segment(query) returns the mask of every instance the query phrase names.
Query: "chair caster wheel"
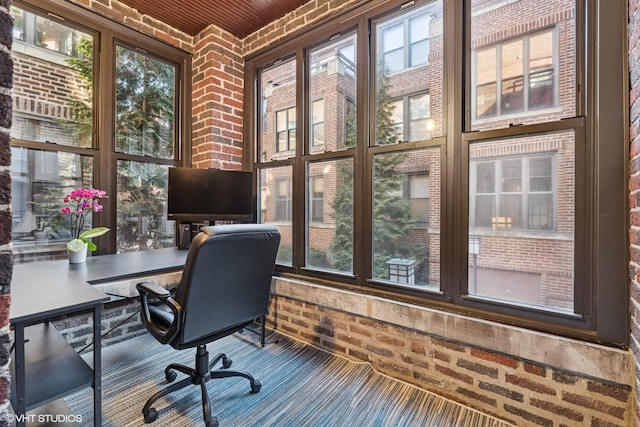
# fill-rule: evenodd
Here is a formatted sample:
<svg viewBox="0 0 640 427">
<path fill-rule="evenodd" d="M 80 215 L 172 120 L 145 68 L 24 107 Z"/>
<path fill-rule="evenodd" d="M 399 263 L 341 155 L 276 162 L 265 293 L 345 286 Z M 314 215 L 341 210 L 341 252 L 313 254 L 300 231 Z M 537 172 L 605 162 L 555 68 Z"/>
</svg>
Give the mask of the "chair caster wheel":
<svg viewBox="0 0 640 427">
<path fill-rule="evenodd" d="M 177 377 L 177 376 L 176 372 L 172 370 L 169 370 L 165 372 L 165 376 L 167 383 L 170 383 L 174 381 Z"/>
<path fill-rule="evenodd" d="M 144 419 L 145 423 L 150 423 L 154 422 L 157 418 L 158 417 L 158 413 L 156 409 L 151 407 L 148 411 L 144 412 L 143 411 Z"/>
<path fill-rule="evenodd" d="M 251 386 L 251 392 L 254 393 L 258 393 L 261 389 L 261 384 L 260 382 L 256 380 Z"/>
<path fill-rule="evenodd" d="M 206 423 L 206 427 L 219 427 L 219 423 L 217 417 L 211 417 L 211 419 Z"/>
<path fill-rule="evenodd" d="M 232 359 L 225 357 L 222 361 L 222 368 L 227 369 L 232 366 Z"/>
</svg>

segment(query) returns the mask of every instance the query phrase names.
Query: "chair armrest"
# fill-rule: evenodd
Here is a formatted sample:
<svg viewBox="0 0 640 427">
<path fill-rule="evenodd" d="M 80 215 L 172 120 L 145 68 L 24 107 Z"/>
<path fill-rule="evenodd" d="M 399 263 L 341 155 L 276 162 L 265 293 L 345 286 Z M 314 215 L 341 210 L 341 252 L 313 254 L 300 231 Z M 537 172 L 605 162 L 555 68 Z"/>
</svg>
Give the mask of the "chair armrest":
<svg viewBox="0 0 640 427">
<path fill-rule="evenodd" d="M 139 293 L 141 306 L 141 315 L 143 322 L 151 334 L 162 344 L 166 344 L 173 340 L 181 329 L 182 309 L 180 305 L 173 298 L 168 290 L 152 282 L 141 282 L 135 285 Z M 173 320 L 169 327 L 155 321 L 149 309 L 149 297 L 156 298 L 162 303 L 169 307 L 173 315 Z"/>
<path fill-rule="evenodd" d="M 169 291 L 163 287 L 155 283 L 151 282 L 141 282 L 135 285 L 139 292 L 143 291 L 148 294 L 151 294 L 156 297 L 162 299 L 170 296 L 171 295 Z"/>
</svg>

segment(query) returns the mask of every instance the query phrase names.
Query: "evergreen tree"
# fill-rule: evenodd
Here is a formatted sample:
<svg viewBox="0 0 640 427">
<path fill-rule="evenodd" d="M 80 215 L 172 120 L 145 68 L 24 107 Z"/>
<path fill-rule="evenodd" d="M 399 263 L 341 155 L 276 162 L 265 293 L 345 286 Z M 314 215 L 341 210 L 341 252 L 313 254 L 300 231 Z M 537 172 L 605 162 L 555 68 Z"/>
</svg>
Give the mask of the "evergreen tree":
<svg viewBox="0 0 640 427">
<path fill-rule="evenodd" d="M 335 224 L 335 232 L 334 237 L 330 245 L 330 250 L 333 267 L 340 271 L 347 272 L 353 272 L 353 204 L 354 196 L 353 191 L 354 181 L 353 177 L 354 171 L 353 163 L 350 159 L 337 162 L 337 185 L 335 197 L 332 202 L 333 216 Z M 356 136 L 356 108 L 346 109 L 345 126 L 345 148 L 350 148 L 355 147 L 357 143 Z"/>
<path fill-rule="evenodd" d="M 416 259 L 416 248 L 404 241 L 410 234 L 413 226 L 409 203 L 402 195 L 403 174 L 396 169 L 408 156 L 403 153 L 388 153 L 379 155 L 375 158 L 374 171 L 373 244 L 374 248 L 373 269 L 373 278 L 389 279 L 387 261 L 395 257 Z M 353 163 L 340 162 L 338 169 L 338 185 L 332 207 L 334 212 L 333 217 L 336 224 L 335 235 L 330 248 L 334 265 L 340 270 L 351 271 L 353 263 Z M 388 93 L 389 79 L 386 72 L 378 75 L 377 88 L 375 125 L 377 145 L 386 145 L 398 143 L 397 129 L 392 119 L 394 106 Z M 355 135 L 347 135 L 347 147 L 355 147 Z"/>
</svg>

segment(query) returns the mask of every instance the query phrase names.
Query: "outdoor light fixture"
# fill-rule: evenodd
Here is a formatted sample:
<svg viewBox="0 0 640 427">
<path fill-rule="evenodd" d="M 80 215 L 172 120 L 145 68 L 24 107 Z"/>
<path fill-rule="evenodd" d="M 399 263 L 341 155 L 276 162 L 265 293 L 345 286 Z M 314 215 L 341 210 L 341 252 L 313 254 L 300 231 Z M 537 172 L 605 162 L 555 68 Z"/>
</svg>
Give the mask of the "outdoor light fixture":
<svg viewBox="0 0 640 427">
<path fill-rule="evenodd" d="M 412 285 L 415 284 L 415 260 L 398 258 L 394 258 L 385 262 L 388 266 L 389 272 L 389 280 L 397 283 L 410 284 Z"/>
</svg>

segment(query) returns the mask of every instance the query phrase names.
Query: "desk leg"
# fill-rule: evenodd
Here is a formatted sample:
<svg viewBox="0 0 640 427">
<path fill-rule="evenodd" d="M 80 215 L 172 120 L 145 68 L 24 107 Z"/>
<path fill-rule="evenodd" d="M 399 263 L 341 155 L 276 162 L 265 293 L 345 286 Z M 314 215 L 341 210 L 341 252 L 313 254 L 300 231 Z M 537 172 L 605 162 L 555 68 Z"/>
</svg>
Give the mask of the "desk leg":
<svg viewBox="0 0 640 427">
<path fill-rule="evenodd" d="M 94 387 L 94 426 L 100 426 L 102 423 L 102 410 L 101 401 L 102 393 L 101 380 L 102 376 L 101 357 L 101 305 L 96 305 L 94 308 L 93 325 L 94 336 L 93 337 L 93 360 L 94 382 L 93 389 Z"/>
<path fill-rule="evenodd" d="M 25 396 L 26 390 L 25 355 L 25 348 L 24 323 L 16 323 L 14 327 L 15 353 L 15 377 L 13 380 L 15 381 L 16 403 L 14 410 L 16 414 L 16 427 L 22 427 L 26 425 L 26 400 Z"/>
</svg>

